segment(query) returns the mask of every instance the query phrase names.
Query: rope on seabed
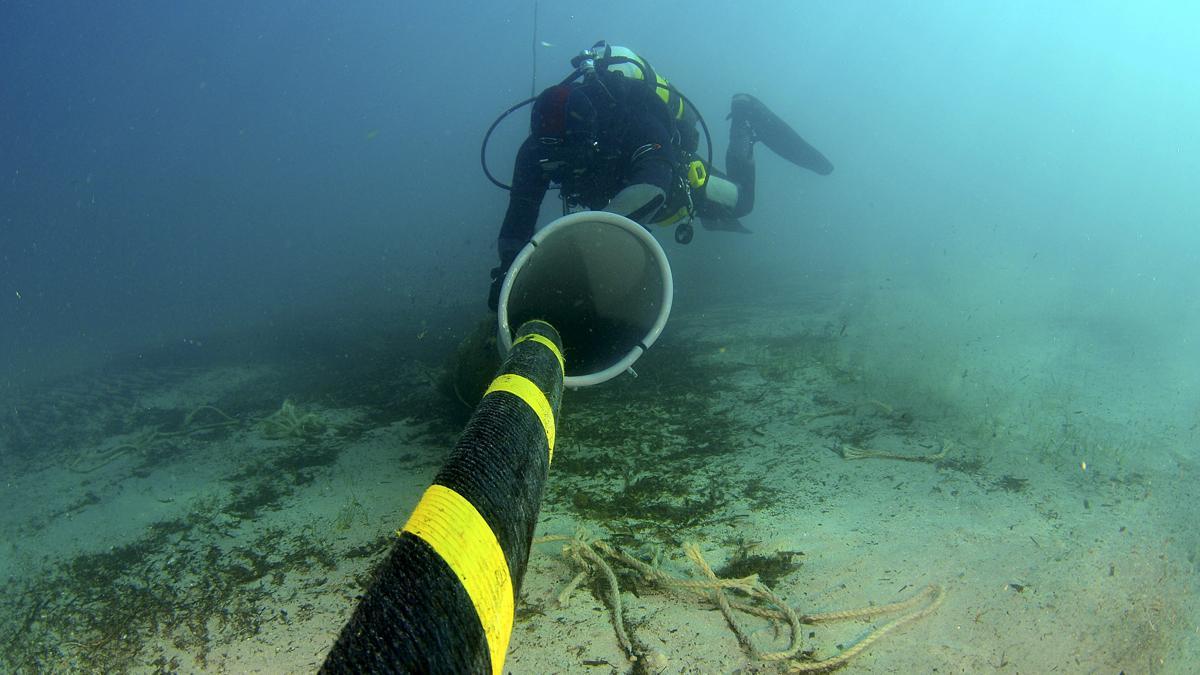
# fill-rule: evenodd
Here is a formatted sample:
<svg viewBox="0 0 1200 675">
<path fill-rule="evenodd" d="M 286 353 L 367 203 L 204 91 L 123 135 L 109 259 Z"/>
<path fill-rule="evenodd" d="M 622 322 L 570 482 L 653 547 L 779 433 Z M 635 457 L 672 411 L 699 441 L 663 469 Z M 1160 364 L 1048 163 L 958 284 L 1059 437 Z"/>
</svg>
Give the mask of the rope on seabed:
<svg viewBox="0 0 1200 675">
<path fill-rule="evenodd" d="M 165 433 L 157 426 L 143 428 L 127 436 L 127 439 L 111 447 L 84 453 L 78 456 L 66 466 L 70 470 L 77 473 L 91 473 L 130 453 L 136 454 L 145 452 L 160 442 L 175 437 L 186 436 L 219 428 L 235 425 L 240 422 L 218 408 L 208 405 L 200 405 L 187 414 L 178 430 Z M 199 424 L 194 423 L 196 418 L 204 411 L 211 411 L 219 417 L 216 421 Z"/>
<path fill-rule="evenodd" d="M 705 578 L 700 580 L 676 577 L 665 572 L 655 564 L 649 564 L 615 548 L 603 540 L 589 540 L 584 532 L 572 536 L 550 536 L 539 538 L 535 543 L 563 542 L 563 554 L 582 568 L 558 595 L 559 605 L 566 606 L 571 595 L 590 574 L 598 574 L 605 580 L 606 594 L 619 644 L 630 661 L 637 661 L 641 655 L 626 631 L 617 577 L 609 561 L 634 570 L 645 579 L 671 591 L 716 603 L 742 648 L 759 661 L 790 661 L 788 673 L 814 673 L 831 671 L 841 667 L 864 651 L 889 632 L 932 613 L 941 603 L 944 595 L 940 586 L 931 584 L 909 599 L 893 603 L 847 610 L 800 615 L 780 597 L 759 581 L 757 574 L 742 578 L 723 579 L 717 576 L 694 543 L 684 544 L 684 551 Z M 867 619 L 899 612 L 904 614 L 868 632 L 863 638 L 832 658 L 809 661 L 801 653 L 801 625 Z M 786 624 L 790 632 L 789 644 L 785 650 L 770 652 L 760 651 L 736 621 L 735 611 Z M 728 597 L 729 592 L 749 596 L 749 602 Z"/>
</svg>

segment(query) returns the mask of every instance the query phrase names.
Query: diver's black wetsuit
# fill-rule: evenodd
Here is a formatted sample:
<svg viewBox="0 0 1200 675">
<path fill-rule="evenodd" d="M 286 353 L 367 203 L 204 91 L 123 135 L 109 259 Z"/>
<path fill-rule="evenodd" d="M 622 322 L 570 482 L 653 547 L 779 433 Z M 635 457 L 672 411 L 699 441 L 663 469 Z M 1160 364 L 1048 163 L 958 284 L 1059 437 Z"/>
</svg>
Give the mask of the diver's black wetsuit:
<svg viewBox="0 0 1200 675">
<path fill-rule="evenodd" d="M 694 215 L 706 229 L 749 232 L 738 220 L 754 207 L 756 174 L 753 147 L 759 141 L 791 163 L 824 176 L 833 171 L 833 164 L 751 94 L 734 95 L 729 116 L 731 127 L 725 174 L 704 163 L 702 179 L 693 182 L 691 174 L 697 164 L 698 118 L 691 108 L 680 106 L 677 120 L 657 90 L 642 80 L 603 76 L 548 88 L 535 101 L 530 135 L 523 143 L 516 158 L 509 204 L 498 238 L 499 266 L 493 270 L 488 306 L 495 310 L 503 278 L 518 252 L 532 237 L 542 201 L 552 182 L 559 185 L 566 205 L 614 211 L 643 224 L 679 222 L 675 240 L 685 244 L 691 237 L 690 221 Z M 556 114 L 558 125 L 554 133 L 546 133 L 544 122 Z"/>
<path fill-rule="evenodd" d="M 673 142 L 674 124 L 663 102 L 652 89 L 637 81 L 609 83 L 607 89 L 596 83 L 576 83 L 571 86 L 586 94 L 596 112 L 594 144 L 589 147 L 570 147 L 546 142 L 533 133 L 522 144 L 516 158 L 509 204 L 500 232 L 498 243 L 501 260 L 501 272 L 505 271 L 517 253 L 533 235 L 540 207 L 551 182 L 562 185 L 562 193 L 569 203 L 595 210 L 602 209 L 619 192 L 629 185 L 648 184 L 670 195 L 676 182 L 678 146 Z M 661 205 L 661 200 L 629 216 L 639 222 L 650 222 Z"/>
</svg>

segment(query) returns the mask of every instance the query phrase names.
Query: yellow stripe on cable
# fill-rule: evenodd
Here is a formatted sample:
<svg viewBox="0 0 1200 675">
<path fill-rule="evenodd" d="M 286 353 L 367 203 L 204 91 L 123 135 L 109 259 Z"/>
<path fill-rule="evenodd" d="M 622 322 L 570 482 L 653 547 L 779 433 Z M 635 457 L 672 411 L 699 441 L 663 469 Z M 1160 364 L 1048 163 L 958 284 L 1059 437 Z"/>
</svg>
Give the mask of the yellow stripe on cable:
<svg viewBox="0 0 1200 675">
<path fill-rule="evenodd" d="M 554 343 L 548 338 L 536 333 L 529 333 L 513 342 L 513 346 L 525 341 L 531 341 L 536 342 L 545 346 L 555 355 L 560 365 L 560 369 L 565 377 L 565 361 L 563 355 Z"/>
<path fill-rule="evenodd" d="M 458 493 L 444 486 L 434 484 L 429 487 L 403 529 L 428 543 L 453 571 L 471 599 L 481 623 L 488 642 L 493 674 L 501 674 L 514 620 L 514 594 L 511 576 L 504 553 L 496 536 L 476 508 Z"/>
<path fill-rule="evenodd" d="M 555 439 L 555 422 L 551 405 L 543 392 L 531 380 L 519 375 L 507 373 L 495 378 L 484 394 L 484 398 L 493 392 L 502 391 L 515 395 L 527 404 L 539 418 L 544 429 L 549 451 L 548 463 L 552 463 Z"/>
</svg>

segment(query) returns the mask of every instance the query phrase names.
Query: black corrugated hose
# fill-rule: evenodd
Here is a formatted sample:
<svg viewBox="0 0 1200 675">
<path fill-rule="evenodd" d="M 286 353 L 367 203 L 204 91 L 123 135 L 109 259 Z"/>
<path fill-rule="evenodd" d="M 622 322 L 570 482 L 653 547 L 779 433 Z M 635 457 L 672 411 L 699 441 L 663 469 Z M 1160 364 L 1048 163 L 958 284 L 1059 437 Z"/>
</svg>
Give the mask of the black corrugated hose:
<svg viewBox="0 0 1200 675">
<path fill-rule="evenodd" d="M 561 339 L 554 328 L 541 320 L 523 323 L 508 357 L 473 414 L 452 453 L 398 535 L 398 539 L 324 662 L 321 673 L 412 672 L 501 673 L 513 623 L 513 614 L 527 562 L 548 469 L 553 456 L 555 427 L 563 390 L 564 366 Z"/>
</svg>

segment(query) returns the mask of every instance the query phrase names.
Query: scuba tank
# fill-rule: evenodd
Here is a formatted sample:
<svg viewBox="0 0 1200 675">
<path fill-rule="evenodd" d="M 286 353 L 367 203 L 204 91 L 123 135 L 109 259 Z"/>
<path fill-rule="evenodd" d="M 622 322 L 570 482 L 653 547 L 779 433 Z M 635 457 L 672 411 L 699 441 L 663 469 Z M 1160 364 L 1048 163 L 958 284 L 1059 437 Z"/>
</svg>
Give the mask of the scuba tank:
<svg viewBox="0 0 1200 675">
<path fill-rule="evenodd" d="M 618 76 L 651 84 L 675 121 L 675 130 L 680 131 L 680 121 L 690 119 L 692 114 L 703 131 L 707 141 L 707 165 L 712 166 L 713 148 L 711 135 L 701 113 L 684 94 L 655 72 L 646 60 L 627 48 L 610 45 L 604 41 L 598 41 L 589 49 L 584 50 L 571 59 L 572 71 L 555 86 L 568 85 L 582 78 L 593 78 L 607 89 L 612 86 L 611 76 Z M 489 127 L 481 143 L 480 158 L 482 169 L 489 181 L 504 190 L 511 190 L 511 186 L 502 182 L 493 175 L 487 164 L 487 146 L 494 131 L 509 115 L 537 100 L 537 96 L 532 96 L 511 106 L 500 114 Z M 687 149 L 694 152 L 698 147 L 698 138 L 694 132 L 681 133 L 680 143 Z"/>
<path fill-rule="evenodd" d="M 501 189 L 511 190 L 511 186 L 502 182 L 491 173 L 487 164 L 487 145 L 495 129 L 512 113 L 548 94 L 553 96 L 555 88 L 564 91 L 578 81 L 597 86 L 615 103 L 621 92 L 613 90 L 635 86 L 649 86 L 663 103 L 664 121 L 673 131 L 673 147 L 678 154 L 676 165 L 681 168 L 677 173 L 667 215 L 654 223 L 660 226 L 676 225 L 674 237 L 678 243 L 685 244 L 691 241 L 694 234 L 691 222 L 696 214 L 691 191 L 703 189 L 708 180 L 708 167 L 712 166 L 713 146 L 710 132 L 700 112 L 685 95 L 655 71 L 648 61 L 629 49 L 599 41 L 590 48 L 582 51 L 571 59 L 572 72 L 556 85 L 505 110 L 489 127 L 481 144 L 480 159 L 485 176 Z M 551 175 L 552 185 L 559 189 L 565 215 L 573 207 L 588 202 L 577 193 L 568 194 L 563 191 L 563 170 L 572 162 L 567 158 L 553 160 L 546 168 L 557 173 Z M 707 163 L 696 158 L 700 137 L 695 128 L 698 123 L 703 131 L 707 145 Z M 538 108 L 536 104 L 531 120 L 531 132 L 537 133 L 540 126 Z M 554 153 L 564 155 L 582 151 L 578 148 L 568 148 L 564 142 Z M 594 153 L 597 149 L 594 142 L 590 150 Z"/>
</svg>

